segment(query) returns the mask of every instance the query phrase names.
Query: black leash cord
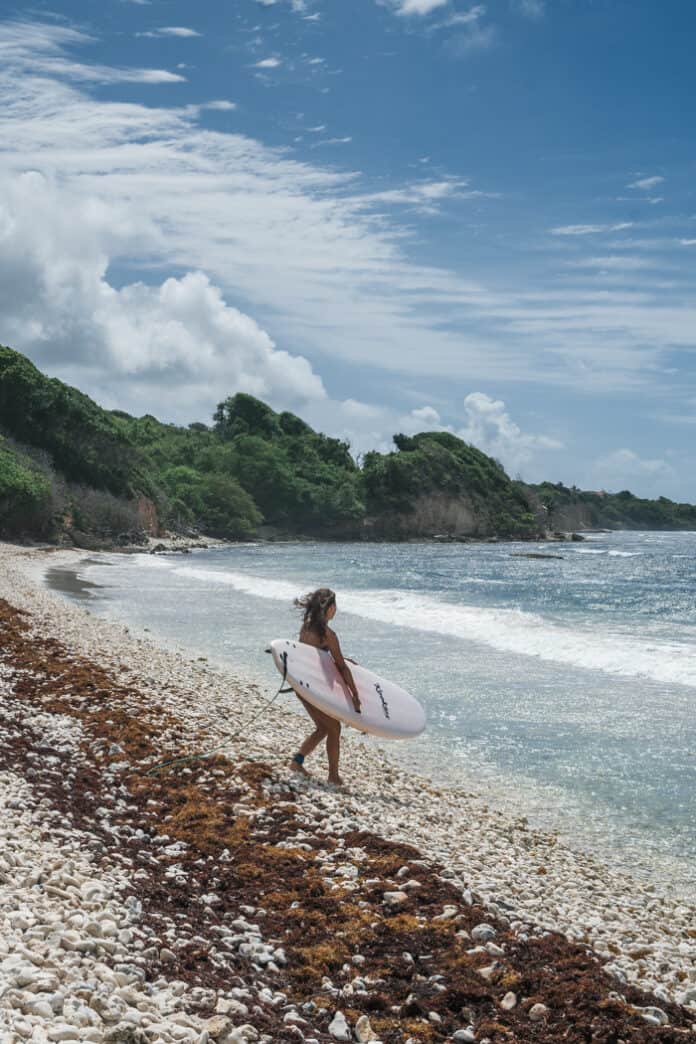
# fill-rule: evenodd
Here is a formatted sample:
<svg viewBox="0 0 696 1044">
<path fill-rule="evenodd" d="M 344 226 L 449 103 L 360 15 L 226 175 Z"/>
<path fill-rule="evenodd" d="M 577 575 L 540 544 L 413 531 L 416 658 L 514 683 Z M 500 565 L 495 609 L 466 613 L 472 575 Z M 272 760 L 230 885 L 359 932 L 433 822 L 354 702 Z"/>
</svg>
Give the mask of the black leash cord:
<svg viewBox="0 0 696 1044">
<path fill-rule="evenodd" d="M 259 711 L 244 723 L 236 732 L 227 736 L 223 742 L 217 746 L 204 752 L 180 758 L 176 758 L 165 761 L 149 769 L 144 775 L 150 776 L 164 769 L 209 757 L 225 747 L 262 716 L 265 711 L 270 707 L 281 694 L 295 691 L 290 687 L 284 687 L 287 676 L 287 653 L 283 652 L 282 656 L 283 666 L 283 672 L 280 686 L 276 693 L 261 707 Z"/>
</svg>

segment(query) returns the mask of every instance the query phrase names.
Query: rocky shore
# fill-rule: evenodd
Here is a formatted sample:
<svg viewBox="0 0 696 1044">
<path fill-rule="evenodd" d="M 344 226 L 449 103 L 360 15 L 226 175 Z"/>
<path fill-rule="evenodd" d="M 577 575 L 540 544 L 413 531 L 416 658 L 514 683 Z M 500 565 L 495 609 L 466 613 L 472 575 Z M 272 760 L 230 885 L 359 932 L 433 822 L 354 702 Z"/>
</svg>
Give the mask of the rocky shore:
<svg viewBox="0 0 696 1044">
<path fill-rule="evenodd" d="M 46 567 L 77 562 L 79 555 L 0 547 L 0 1041 L 107 1041 L 113 1044 L 358 1041 L 391 1044 L 442 1042 L 599 1042 L 603 1044 L 696 1041 L 696 918 L 693 905 L 667 897 L 501 812 L 489 809 L 480 795 L 440 787 L 395 768 L 385 752 L 356 736 L 345 738 L 346 793 L 291 775 L 285 765 L 305 726 L 301 717 L 261 717 L 219 755 L 148 775 L 148 770 L 169 757 L 214 747 L 260 709 L 268 694 L 63 601 L 40 583 Z"/>
</svg>

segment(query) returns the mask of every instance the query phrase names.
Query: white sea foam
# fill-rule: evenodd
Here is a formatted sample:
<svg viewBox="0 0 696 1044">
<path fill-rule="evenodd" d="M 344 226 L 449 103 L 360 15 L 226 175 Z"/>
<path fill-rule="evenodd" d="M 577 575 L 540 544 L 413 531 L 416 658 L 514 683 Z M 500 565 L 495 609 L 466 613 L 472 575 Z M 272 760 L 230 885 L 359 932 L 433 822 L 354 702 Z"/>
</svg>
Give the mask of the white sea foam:
<svg viewBox="0 0 696 1044">
<path fill-rule="evenodd" d="M 644 635 L 634 637 L 623 632 L 599 631 L 581 626 L 562 626 L 538 614 L 515 609 L 475 607 L 454 603 L 416 592 L 390 589 L 362 591 L 341 590 L 340 604 L 343 611 L 394 626 L 438 633 L 483 644 L 498 650 L 618 675 L 649 678 L 659 682 L 696 687 L 696 647 L 685 642 L 670 642 Z M 202 582 L 230 585 L 236 590 L 249 595 L 289 603 L 303 590 L 312 588 L 311 579 L 299 589 L 295 583 L 231 571 L 182 566 L 173 568 L 176 574 Z"/>
</svg>

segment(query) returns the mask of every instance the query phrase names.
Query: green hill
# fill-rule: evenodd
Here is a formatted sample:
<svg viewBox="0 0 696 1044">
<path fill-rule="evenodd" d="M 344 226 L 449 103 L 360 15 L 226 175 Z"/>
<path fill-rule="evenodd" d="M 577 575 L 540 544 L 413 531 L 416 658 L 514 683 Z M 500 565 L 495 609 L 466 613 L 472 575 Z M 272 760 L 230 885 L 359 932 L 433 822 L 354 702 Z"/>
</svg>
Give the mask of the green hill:
<svg viewBox="0 0 696 1044">
<path fill-rule="evenodd" d="M 540 529 L 523 487 L 512 482 L 498 462 L 448 432 L 427 432 L 410 437 L 398 435 L 393 438 L 397 450 L 388 454 L 366 453 L 363 466 L 363 482 L 368 513 L 375 533 L 392 538 L 439 535 L 486 537 L 491 535 L 521 539 L 539 537 Z"/>
<path fill-rule="evenodd" d="M 549 528 L 565 530 L 602 528 L 611 529 L 659 530 L 685 530 L 696 529 L 696 505 L 674 502 L 664 497 L 653 500 L 637 497 L 627 490 L 613 494 L 603 491 L 584 491 L 577 488 L 546 482 L 529 488 L 531 494 L 546 511 Z"/>
<path fill-rule="evenodd" d="M 511 481 L 499 463 L 449 432 L 396 435 L 392 453 L 368 452 L 359 468 L 346 442 L 318 433 L 292 412 L 277 412 L 250 395 L 238 394 L 219 403 L 210 425 L 195 422 L 186 427 L 101 408 L 85 394 L 41 373 L 25 356 L 0 345 L 0 536 L 71 540 L 83 548 L 134 543 L 165 530 L 235 539 L 263 536 L 303 536 L 330 539 L 510 538 L 537 539 L 546 528 L 619 527 L 683 528 L 696 526 L 696 508 L 664 501 L 643 501 L 627 493 L 605 496 L 544 484 L 535 488 Z"/>
<path fill-rule="evenodd" d="M 364 514 L 361 474 L 345 443 L 317 433 L 291 412 L 277 413 L 251 396 L 239 394 L 220 403 L 210 426 L 198 423 L 185 427 L 162 423 L 152 416 L 134 418 L 123 412 L 104 410 L 81 392 L 41 373 L 27 358 L 0 345 L 0 534 L 48 537 L 69 533 L 84 543 L 94 540 L 125 542 L 142 539 L 144 529 L 170 528 L 233 539 L 253 536 L 262 524 L 293 535 L 353 535 Z"/>
</svg>

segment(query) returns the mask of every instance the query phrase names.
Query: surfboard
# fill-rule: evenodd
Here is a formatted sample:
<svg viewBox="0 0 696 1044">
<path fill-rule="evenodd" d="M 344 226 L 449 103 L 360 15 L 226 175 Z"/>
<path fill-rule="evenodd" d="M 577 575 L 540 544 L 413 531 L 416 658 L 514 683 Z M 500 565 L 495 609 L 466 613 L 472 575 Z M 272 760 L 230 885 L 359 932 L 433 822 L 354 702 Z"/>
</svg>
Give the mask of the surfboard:
<svg viewBox="0 0 696 1044">
<path fill-rule="evenodd" d="M 280 673 L 284 673 L 284 656 L 287 660 L 286 679 L 302 698 L 331 717 L 364 732 L 388 739 L 408 739 L 419 735 L 426 726 L 425 712 L 419 702 L 410 694 L 399 686 L 358 665 L 349 664 L 360 697 L 361 713 L 355 712 L 349 690 L 342 679 L 329 652 L 292 640 L 278 639 L 271 642 L 270 647 L 275 665 Z"/>
</svg>

